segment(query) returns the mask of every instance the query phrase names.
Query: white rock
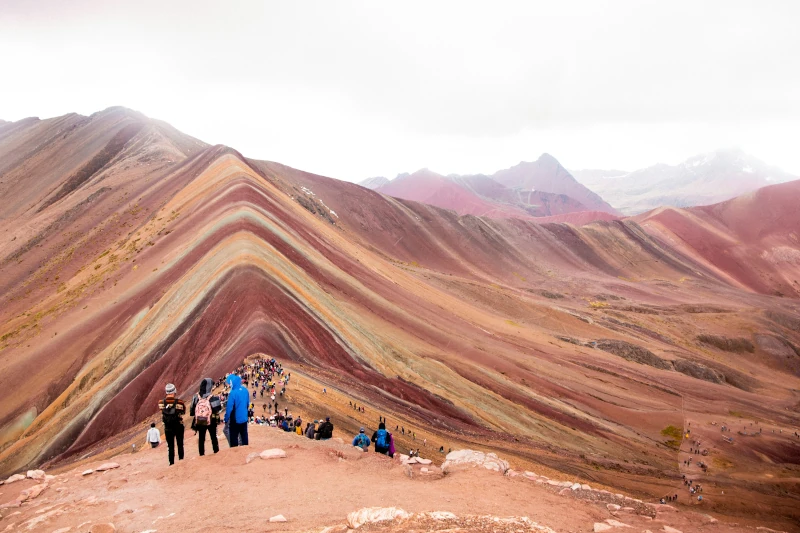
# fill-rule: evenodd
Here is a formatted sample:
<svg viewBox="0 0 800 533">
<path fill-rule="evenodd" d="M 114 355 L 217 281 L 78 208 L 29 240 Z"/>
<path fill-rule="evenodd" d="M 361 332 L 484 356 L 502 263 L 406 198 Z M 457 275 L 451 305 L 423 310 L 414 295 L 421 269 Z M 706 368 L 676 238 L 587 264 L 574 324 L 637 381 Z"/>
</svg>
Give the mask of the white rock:
<svg viewBox="0 0 800 533">
<path fill-rule="evenodd" d="M 525 476 L 533 478 L 537 478 L 539 476 L 533 472 L 529 471 L 525 471 L 524 474 Z"/>
<path fill-rule="evenodd" d="M 365 508 L 349 513 L 347 517 L 347 524 L 351 529 L 355 529 L 364 524 L 400 519 L 401 520 L 410 517 L 409 513 L 401 509 L 393 507 L 384 508 L 380 507 L 374 507 L 370 508 Z"/>
<path fill-rule="evenodd" d="M 272 449 L 265 450 L 260 453 L 260 457 L 263 459 L 267 459 L 284 458 L 288 456 L 285 451 L 281 449 L 276 448 Z"/>
<path fill-rule="evenodd" d="M 5 483 L 11 483 L 22 480 L 26 479 L 26 476 L 21 474 L 16 474 L 11 476 L 5 480 Z"/>
<path fill-rule="evenodd" d="M 102 464 L 96 468 L 96 471 L 105 471 L 113 469 L 120 468 L 120 464 L 113 462 L 110 462 Z"/>
<path fill-rule="evenodd" d="M 580 490 L 581 488 L 581 484 L 577 483 L 573 483 L 575 484 L 571 484 L 569 488 L 574 491 Z"/>
<path fill-rule="evenodd" d="M 84 476 L 92 474 L 95 471 L 91 469 L 90 469 L 83 471 L 81 475 Z"/>
<path fill-rule="evenodd" d="M 607 524 L 597 522 L 599 523 L 594 523 L 593 530 L 596 533 L 598 533 L 612 530 L 614 528 L 613 527 Z"/>
<path fill-rule="evenodd" d="M 433 461 L 429 459 L 425 459 L 417 457 L 415 458 L 416 462 L 423 465 L 430 465 L 432 462 Z"/>
<path fill-rule="evenodd" d="M 39 480 L 44 479 L 46 474 L 43 470 L 28 470 L 26 476 L 29 479 Z"/>
<path fill-rule="evenodd" d="M 449 512 L 437 511 L 424 513 L 423 514 L 428 517 L 435 520 L 446 520 L 457 519 L 457 516 L 453 513 Z"/>
<path fill-rule="evenodd" d="M 428 473 L 429 471 L 430 470 L 426 467 L 422 467 L 420 470 L 421 473 Z"/>
<path fill-rule="evenodd" d="M 248 464 L 253 460 L 260 457 L 260 454 L 257 452 L 251 452 L 246 458 L 246 464 Z"/>
<path fill-rule="evenodd" d="M 613 512 L 615 511 L 619 511 L 621 507 L 620 505 L 610 503 L 606 505 L 608 510 Z"/>
<path fill-rule="evenodd" d="M 592 490 L 590 486 L 587 484 L 581 484 L 581 489 L 583 490 L 590 491 Z"/>
<path fill-rule="evenodd" d="M 493 471 L 499 472 L 504 474 L 509 468 L 508 462 L 498 458 L 496 454 L 492 453 L 485 454 L 483 452 L 471 450 L 459 450 L 448 453 L 446 460 L 442 466 L 442 471 L 449 472 L 459 467 L 470 466 L 480 466 Z"/>
<path fill-rule="evenodd" d="M 279 515 L 274 516 L 269 519 L 269 522 L 287 522 L 287 520 L 283 515 L 279 514 Z"/>
</svg>

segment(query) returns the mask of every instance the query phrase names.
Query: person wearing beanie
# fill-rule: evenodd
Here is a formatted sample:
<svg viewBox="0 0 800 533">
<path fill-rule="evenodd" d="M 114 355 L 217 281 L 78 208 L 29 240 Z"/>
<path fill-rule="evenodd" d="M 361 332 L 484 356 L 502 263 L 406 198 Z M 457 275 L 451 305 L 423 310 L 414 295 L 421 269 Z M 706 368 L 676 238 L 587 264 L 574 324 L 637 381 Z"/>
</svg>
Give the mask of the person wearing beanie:
<svg viewBox="0 0 800 533">
<path fill-rule="evenodd" d="M 352 444 L 355 447 L 360 447 L 363 451 L 367 452 L 370 445 L 370 439 L 366 436 L 365 432 L 365 428 L 361 427 L 359 433 L 354 438 Z"/>
<path fill-rule="evenodd" d="M 168 457 L 170 466 L 174 464 L 175 451 L 176 445 L 179 460 L 184 459 L 184 449 L 183 445 L 184 427 L 182 418 L 186 411 L 184 402 L 176 397 L 177 390 L 174 384 L 168 383 L 165 389 L 166 397 L 158 403 L 162 416 L 162 420 L 164 424 L 165 436 L 168 447 Z"/>
</svg>

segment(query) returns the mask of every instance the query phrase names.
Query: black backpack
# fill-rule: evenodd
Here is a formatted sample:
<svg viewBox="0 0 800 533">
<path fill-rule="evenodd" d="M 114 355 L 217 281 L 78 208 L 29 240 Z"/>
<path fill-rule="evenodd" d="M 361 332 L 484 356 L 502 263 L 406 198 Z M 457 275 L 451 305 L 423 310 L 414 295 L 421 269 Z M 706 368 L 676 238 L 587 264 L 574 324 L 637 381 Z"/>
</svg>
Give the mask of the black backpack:
<svg viewBox="0 0 800 533">
<path fill-rule="evenodd" d="M 170 403 L 165 396 L 164 402 L 163 400 L 164 406 L 162 410 L 162 419 L 165 426 L 178 425 L 181 421 L 180 415 L 178 412 L 176 405 L 176 400 L 174 400 Z"/>
</svg>

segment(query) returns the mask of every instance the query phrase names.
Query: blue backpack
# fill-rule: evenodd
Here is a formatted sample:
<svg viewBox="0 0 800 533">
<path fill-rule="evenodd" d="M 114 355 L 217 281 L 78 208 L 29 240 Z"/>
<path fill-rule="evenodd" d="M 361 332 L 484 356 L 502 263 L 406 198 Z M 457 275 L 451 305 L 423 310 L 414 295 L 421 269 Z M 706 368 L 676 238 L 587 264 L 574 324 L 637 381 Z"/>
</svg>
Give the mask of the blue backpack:
<svg viewBox="0 0 800 533">
<path fill-rule="evenodd" d="M 367 448 L 368 447 L 370 443 L 369 439 L 366 435 L 362 434 L 359 434 L 356 440 L 358 446 L 363 448 Z"/>
<path fill-rule="evenodd" d="M 382 429 L 377 430 L 376 443 L 376 448 L 388 449 L 390 445 L 388 430 Z"/>
</svg>

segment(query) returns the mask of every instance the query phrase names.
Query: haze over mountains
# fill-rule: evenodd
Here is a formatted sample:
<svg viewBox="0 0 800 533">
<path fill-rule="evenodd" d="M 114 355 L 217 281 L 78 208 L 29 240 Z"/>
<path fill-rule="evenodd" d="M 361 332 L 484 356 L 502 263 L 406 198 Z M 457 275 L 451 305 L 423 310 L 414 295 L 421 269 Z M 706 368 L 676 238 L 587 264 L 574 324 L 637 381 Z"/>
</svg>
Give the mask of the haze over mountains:
<svg viewBox="0 0 800 533">
<path fill-rule="evenodd" d="M 435 175 L 426 169 L 413 174 L 402 174 L 393 180 L 377 177 L 361 181 L 361 185 L 395 197 L 419 201 L 454 210 L 459 213 L 493 217 L 541 217 L 591 211 L 594 216 L 582 215 L 586 220 L 610 220 L 609 215 L 634 215 L 663 206 L 686 207 L 714 204 L 771 184 L 784 183 L 798 178 L 746 154 L 740 150 L 721 150 L 716 152 L 695 156 L 676 166 L 659 164 L 632 172 L 594 169 L 568 171 L 552 156 L 544 153 L 536 162 L 523 162 L 514 167 L 499 171 L 490 176 Z M 574 217 L 565 217 L 564 221 L 579 220 Z"/>
<path fill-rule="evenodd" d="M 712 152 L 692 157 L 677 165 L 659 164 L 632 172 L 585 170 L 573 172 L 576 179 L 596 192 L 622 212 L 628 215 L 638 214 L 662 206 L 686 207 L 715 204 L 768 185 L 795 180 L 799 178 L 767 164 L 737 149 Z"/>
<path fill-rule="evenodd" d="M 436 197 L 476 211 L 465 215 L 413 200 L 399 199 L 377 191 L 269 162 L 249 159 L 232 148 L 208 144 L 125 108 L 111 108 L 87 117 L 73 114 L 47 120 L 29 119 L 0 125 L 0 363 L 0 472 L 11 473 L 36 465 L 58 465 L 131 446 L 171 381 L 187 400 L 202 376 L 220 377 L 256 352 L 285 361 L 299 377 L 368 409 L 451 447 L 493 451 L 524 467 L 541 468 L 652 499 L 681 490 L 681 475 L 702 476 L 707 489 L 704 512 L 764 523 L 798 523 L 800 511 L 790 490 L 800 461 L 790 428 L 800 427 L 800 243 L 800 181 L 777 184 L 710 207 L 662 208 L 634 218 L 621 218 L 548 156 L 487 176 L 443 177 L 424 169 L 397 182 L 435 184 Z M 345 403 L 308 394 L 301 406 L 312 413 L 334 413 L 338 432 L 355 434 L 360 424 Z M 708 473 L 683 463 L 690 443 L 672 435 L 687 424 L 710 451 Z M 596 208 L 613 220 L 569 224 L 539 223 L 530 211 L 582 216 Z M 753 420 L 765 429 L 763 436 L 737 435 L 735 447 L 721 439 L 720 424 L 741 428 Z M 473 216 L 483 209 L 515 213 L 512 217 Z M 289 390 L 288 405 L 301 405 Z"/>
</svg>

